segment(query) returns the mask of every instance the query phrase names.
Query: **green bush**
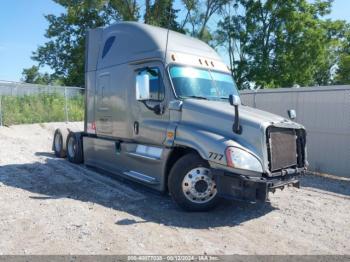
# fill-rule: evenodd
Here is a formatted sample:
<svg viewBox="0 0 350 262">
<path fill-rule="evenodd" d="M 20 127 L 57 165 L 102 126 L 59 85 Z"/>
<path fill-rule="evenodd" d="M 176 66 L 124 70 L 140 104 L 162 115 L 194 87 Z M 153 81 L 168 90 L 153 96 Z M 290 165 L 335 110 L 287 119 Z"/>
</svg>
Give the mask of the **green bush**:
<svg viewBox="0 0 350 262">
<path fill-rule="evenodd" d="M 57 93 L 51 94 L 47 94 L 43 93 L 43 94 L 19 96 L 3 96 L 1 108 L 3 119 L 3 125 L 11 125 L 29 123 L 56 122 L 63 121 L 66 121 L 65 112 L 65 97 Z M 84 117 L 84 96 L 80 94 L 73 97 L 67 98 L 68 117 L 69 121 L 82 121 Z"/>
</svg>

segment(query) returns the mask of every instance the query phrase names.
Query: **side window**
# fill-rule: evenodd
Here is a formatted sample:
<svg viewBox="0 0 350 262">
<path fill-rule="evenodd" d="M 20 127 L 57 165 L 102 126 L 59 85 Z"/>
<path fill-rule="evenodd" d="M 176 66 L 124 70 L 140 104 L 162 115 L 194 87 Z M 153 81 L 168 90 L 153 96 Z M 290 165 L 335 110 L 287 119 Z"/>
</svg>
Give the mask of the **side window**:
<svg viewBox="0 0 350 262">
<path fill-rule="evenodd" d="M 164 98 L 164 87 L 160 71 L 158 68 L 154 67 L 155 68 L 148 68 L 144 69 L 137 74 L 142 75 L 147 74 L 149 77 L 149 90 L 150 100 L 157 101 L 162 101 Z"/>
</svg>

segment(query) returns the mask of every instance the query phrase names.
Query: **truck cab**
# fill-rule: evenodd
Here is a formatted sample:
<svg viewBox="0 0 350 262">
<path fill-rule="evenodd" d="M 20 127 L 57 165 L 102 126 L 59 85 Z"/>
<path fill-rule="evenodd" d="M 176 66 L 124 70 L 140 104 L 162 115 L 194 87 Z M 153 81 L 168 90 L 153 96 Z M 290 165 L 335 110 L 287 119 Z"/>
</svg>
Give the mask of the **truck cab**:
<svg viewBox="0 0 350 262">
<path fill-rule="evenodd" d="M 207 210 L 216 206 L 221 197 L 250 201 L 265 201 L 270 191 L 290 185 L 299 186 L 298 177 L 305 173 L 307 164 L 306 155 L 306 132 L 303 126 L 285 118 L 246 106 L 241 103 L 238 90 L 230 71 L 215 51 L 208 45 L 194 38 L 169 30 L 134 22 L 122 22 L 103 28 L 92 29 L 87 33 L 86 50 L 86 84 L 85 123 L 83 132 L 71 132 L 56 130 L 54 148 L 56 155 L 62 157 L 66 155 L 70 161 L 85 164 L 140 183 L 157 190 L 169 193 L 178 205 L 186 210 L 199 211 Z"/>
</svg>

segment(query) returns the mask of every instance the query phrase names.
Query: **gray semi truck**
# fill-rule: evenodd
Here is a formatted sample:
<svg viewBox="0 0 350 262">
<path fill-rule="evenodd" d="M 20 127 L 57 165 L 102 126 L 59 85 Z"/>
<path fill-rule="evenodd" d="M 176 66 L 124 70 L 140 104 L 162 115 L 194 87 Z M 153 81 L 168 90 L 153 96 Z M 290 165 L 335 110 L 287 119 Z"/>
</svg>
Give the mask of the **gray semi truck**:
<svg viewBox="0 0 350 262">
<path fill-rule="evenodd" d="M 237 88 L 229 70 L 215 51 L 208 45 L 196 39 L 173 31 L 134 22 L 122 22 L 103 28 L 92 29 L 87 33 L 85 68 L 86 95 L 84 132 L 74 132 L 59 128 L 54 133 L 53 150 L 58 157 L 67 157 L 72 163 L 81 163 L 107 172 L 114 175 L 130 179 L 162 192 L 168 192 L 179 206 L 187 210 L 198 211 L 208 210 L 216 205 L 220 198 L 230 198 L 250 201 L 266 201 L 269 192 L 291 185 L 299 186 L 299 176 L 305 173 L 307 164 L 306 155 L 306 133 L 303 126 L 285 118 L 245 106 L 241 102 Z"/>
</svg>

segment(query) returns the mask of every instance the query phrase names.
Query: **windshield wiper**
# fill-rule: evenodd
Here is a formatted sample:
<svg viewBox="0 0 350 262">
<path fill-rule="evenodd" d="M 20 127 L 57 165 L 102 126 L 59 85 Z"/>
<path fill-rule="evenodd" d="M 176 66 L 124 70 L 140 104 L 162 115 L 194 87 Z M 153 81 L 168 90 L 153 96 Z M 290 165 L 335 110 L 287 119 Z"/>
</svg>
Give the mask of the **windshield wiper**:
<svg viewBox="0 0 350 262">
<path fill-rule="evenodd" d="M 193 96 L 186 96 L 183 98 L 193 98 L 197 99 L 208 100 L 208 98 L 206 97 L 201 96 L 197 96 L 191 95 Z"/>
</svg>

